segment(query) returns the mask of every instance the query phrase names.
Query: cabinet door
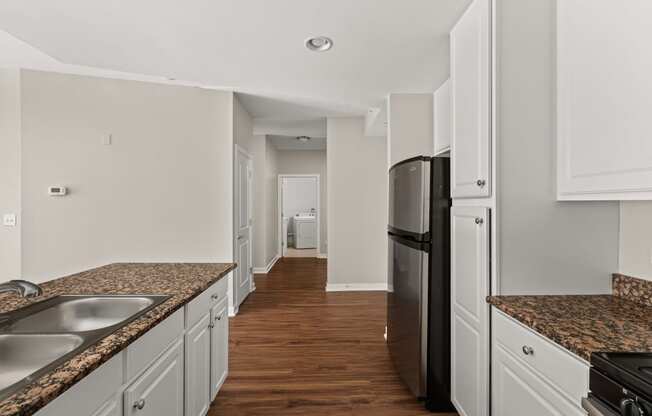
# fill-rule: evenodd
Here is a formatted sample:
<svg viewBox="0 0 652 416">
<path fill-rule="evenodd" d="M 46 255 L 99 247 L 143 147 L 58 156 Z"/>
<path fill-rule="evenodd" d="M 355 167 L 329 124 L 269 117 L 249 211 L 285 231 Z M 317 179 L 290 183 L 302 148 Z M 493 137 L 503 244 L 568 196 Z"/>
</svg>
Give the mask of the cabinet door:
<svg viewBox="0 0 652 416">
<path fill-rule="evenodd" d="M 525 413 L 529 416 L 578 416 L 586 414 L 579 408 L 573 405 L 555 392 L 549 385 L 499 345 L 496 345 L 493 350 L 492 391 L 492 414 L 503 416 L 521 416 Z"/>
<path fill-rule="evenodd" d="M 211 334 L 210 330 L 211 320 L 209 311 L 198 321 L 193 328 L 188 331 L 185 337 L 185 379 L 186 383 L 185 394 L 185 398 L 186 416 L 202 416 L 206 414 L 210 405 L 210 366 Z"/>
<path fill-rule="evenodd" d="M 434 155 L 450 149 L 451 121 L 451 103 L 450 80 L 446 80 L 437 90 L 434 94 L 433 100 L 434 122 L 433 130 L 434 134 Z"/>
<path fill-rule="evenodd" d="M 489 263 L 490 259 L 489 246 L 489 209 L 485 208 L 454 206 L 451 211 L 451 307 L 451 399 L 461 416 L 481 416 L 488 415 L 489 401 L 489 307 L 484 299 L 489 293 Z"/>
<path fill-rule="evenodd" d="M 453 198 L 489 197 L 490 193 L 491 150 L 490 119 L 490 81 L 491 77 L 490 60 L 490 0 L 474 0 L 450 33 L 452 114 L 451 156 L 452 160 L 451 177 L 451 193 Z"/>
<path fill-rule="evenodd" d="M 212 323 L 213 327 L 211 331 L 211 357 L 210 361 L 211 375 L 211 399 L 214 399 L 226 379 L 228 372 L 228 349 L 229 343 L 228 339 L 229 333 L 229 322 L 227 310 L 227 305 L 226 298 L 212 308 L 211 313 Z"/>
<path fill-rule="evenodd" d="M 183 416 L 183 405 L 184 371 L 183 340 L 178 340 L 141 376 L 132 383 L 124 392 L 124 416 Z"/>
</svg>

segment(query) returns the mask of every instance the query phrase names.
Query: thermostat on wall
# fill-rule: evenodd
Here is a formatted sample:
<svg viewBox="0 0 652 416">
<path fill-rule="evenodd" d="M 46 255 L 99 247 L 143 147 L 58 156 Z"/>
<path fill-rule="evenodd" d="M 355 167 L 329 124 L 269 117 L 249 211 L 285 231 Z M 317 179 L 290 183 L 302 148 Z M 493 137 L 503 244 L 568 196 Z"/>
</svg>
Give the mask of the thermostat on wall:
<svg viewBox="0 0 652 416">
<path fill-rule="evenodd" d="M 48 194 L 52 196 L 63 196 L 67 194 L 67 188 L 62 186 L 50 186 L 48 189 Z"/>
</svg>

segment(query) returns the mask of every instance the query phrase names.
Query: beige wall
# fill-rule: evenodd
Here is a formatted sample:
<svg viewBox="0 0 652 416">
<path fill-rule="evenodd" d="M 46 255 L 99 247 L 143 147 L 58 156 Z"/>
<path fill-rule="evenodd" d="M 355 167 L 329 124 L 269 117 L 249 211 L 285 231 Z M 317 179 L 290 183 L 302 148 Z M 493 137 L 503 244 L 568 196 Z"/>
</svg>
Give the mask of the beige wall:
<svg viewBox="0 0 652 416">
<path fill-rule="evenodd" d="M 625 201 L 621 203 L 621 231 L 620 264 L 619 271 L 624 274 L 649 280 L 652 280 L 652 201 Z"/>
<path fill-rule="evenodd" d="M 328 206 L 328 202 L 327 185 L 328 181 L 327 174 L 327 150 L 321 150 L 305 151 L 301 150 L 286 150 L 282 151 L 278 151 L 278 174 L 320 174 L 320 213 L 321 217 L 320 228 L 320 254 L 327 255 L 327 240 Z"/>
<path fill-rule="evenodd" d="M 278 211 L 277 187 L 278 167 L 278 152 L 274 146 L 269 143 L 266 138 L 265 159 L 265 205 L 266 213 L 265 217 L 266 221 L 265 226 L 265 266 L 271 262 L 275 256 L 280 255 L 280 249 L 278 241 L 278 220 L 279 216 Z"/>
<path fill-rule="evenodd" d="M 21 118 L 20 113 L 20 72 L 16 70 L 0 70 L 0 221 L 3 215 L 12 213 L 17 215 L 17 225 L 13 227 L 4 226 L 0 223 L 0 282 L 21 277 L 21 228 L 22 222 L 20 188 L 21 184 L 20 175 Z"/>
<path fill-rule="evenodd" d="M 432 155 L 434 151 L 433 142 L 433 93 L 428 94 L 390 94 L 388 100 L 388 132 L 389 154 L 388 161 L 390 166 L 398 162 L 414 156 L 427 155 Z"/>
<path fill-rule="evenodd" d="M 554 2 L 547 0 L 505 0 L 498 2 L 497 10 L 498 34 L 497 112 L 498 208 L 498 240 L 500 290 L 502 294 L 605 293 L 610 291 L 610 275 L 617 270 L 618 242 L 618 202 L 556 202 L 555 177 L 556 168 L 555 137 L 555 38 L 554 33 L 555 23 Z"/>
<path fill-rule="evenodd" d="M 266 203 L 266 172 L 265 168 L 266 162 L 266 137 L 263 135 L 257 135 L 252 137 L 250 148 L 253 162 L 253 233 L 254 237 L 253 242 L 253 267 L 259 270 L 266 267 L 266 231 L 267 216 Z"/>
<path fill-rule="evenodd" d="M 232 260 L 233 94 L 194 88 L 28 71 L 22 72 L 22 116 L 23 124 L 22 167 L 23 191 L 23 277 L 38 281 L 116 261 L 227 261 Z M 70 194 L 65 197 L 49 197 L 46 192 L 49 185 L 69 186 Z M 114 143 L 105 146 L 101 139 L 111 133 Z"/>
<path fill-rule="evenodd" d="M 387 255 L 388 247 L 386 230 L 387 224 L 388 189 L 387 182 L 387 146 L 385 138 L 371 137 L 364 137 L 364 120 L 360 118 L 330 118 L 327 123 L 328 149 L 327 153 L 328 193 L 328 234 L 329 246 L 328 289 L 333 290 L 359 287 L 364 288 L 387 289 Z"/>
</svg>

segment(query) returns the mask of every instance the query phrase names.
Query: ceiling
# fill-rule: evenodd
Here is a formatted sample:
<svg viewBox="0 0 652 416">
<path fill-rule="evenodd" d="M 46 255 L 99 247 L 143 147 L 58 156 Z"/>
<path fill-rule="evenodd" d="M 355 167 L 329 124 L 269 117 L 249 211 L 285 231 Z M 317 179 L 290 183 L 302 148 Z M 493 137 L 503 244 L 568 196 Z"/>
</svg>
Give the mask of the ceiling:
<svg viewBox="0 0 652 416">
<path fill-rule="evenodd" d="M 256 118 L 275 120 L 295 120 L 347 115 L 361 115 L 371 107 L 379 107 L 389 92 L 433 92 L 448 76 L 448 32 L 471 0 L 197 0 L 120 0 L 108 1 L 78 0 L 3 0 L 0 4 L 0 28 L 60 63 L 151 76 L 171 78 L 208 87 L 232 89 L 240 93 L 243 104 Z M 303 44 L 306 37 L 325 34 L 334 40 L 333 50 L 323 53 L 309 52 Z"/>
<path fill-rule="evenodd" d="M 267 137 L 274 147 L 275 147 L 279 150 L 326 150 L 327 146 L 327 142 L 325 137 L 313 137 L 307 142 L 301 142 L 294 136 L 290 136 L 268 135 Z"/>
</svg>

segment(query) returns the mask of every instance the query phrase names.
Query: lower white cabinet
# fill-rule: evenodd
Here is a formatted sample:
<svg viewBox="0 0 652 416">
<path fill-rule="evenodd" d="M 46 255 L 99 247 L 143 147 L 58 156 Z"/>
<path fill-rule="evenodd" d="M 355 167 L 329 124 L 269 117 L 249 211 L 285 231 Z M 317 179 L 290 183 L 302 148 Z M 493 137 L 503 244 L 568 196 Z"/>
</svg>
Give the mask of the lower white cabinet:
<svg viewBox="0 0 652 416">
<path fill-rule="evenodd" d="M 209 364 L 211 355 L 211 317 L 209 311 L 185 334 L 185 341 L 186 349 L 185 353 L 186 359 L 186 368 L 185 372 L 186 382 L 186 391 L 185 416 L 204 416 L 207 412 L 209 408 L 211 400 L 210 393 L 210 379 L 211 377 Z"/>
<path fill-rule="evenodd" d="M 226 379 L 228 372 L 228 334 L 229 330 L 228 313 L 228 304 L 227 299 L 224 299 L 213 307 L 210 314 L 212 323 L 211 336 L 210 373 L 210 396 L 212 402 Z"/>
<path fill-rule="evenodd" d="M 588 391 L 589 367 L 588 363 L 544 337 L 497 310 L 493 308 L 492 315 L 492 415 L 511 416 L 523 415 L 525 410 L 528 415 L 541 416 L 572 416 L 587 415 L 581 407 L 581 399 Z"/>
<path fill-rule="evenodd" d="M 464 207 L 454 206 L 451 211 L 451 394 L 451 400 L 461 416 L 488 416 L 489 410 L 489 309 L 485 299 L 489 292 L 489 269 L 490 257 L 489 238 L 490 234 L 489 209 L 480 207 Z"/>
<path fill-rule="evenodd" d="M 184 365 L 183 342 L 181 338 L 161 357 L 126 389 L 124 393 L 124 416 L 130 416 L 184 416 Z"/>
</svg>

